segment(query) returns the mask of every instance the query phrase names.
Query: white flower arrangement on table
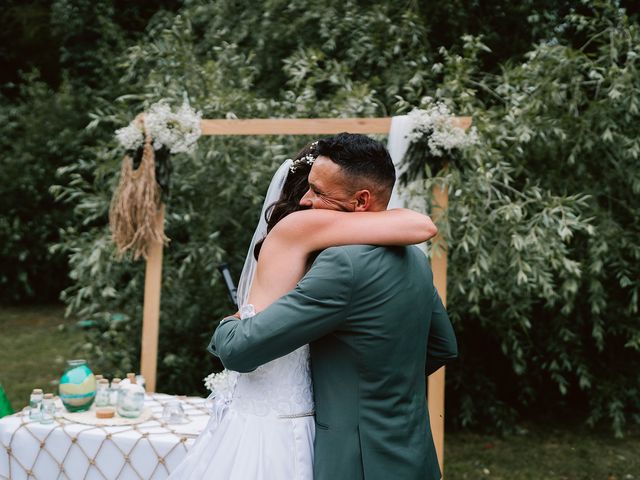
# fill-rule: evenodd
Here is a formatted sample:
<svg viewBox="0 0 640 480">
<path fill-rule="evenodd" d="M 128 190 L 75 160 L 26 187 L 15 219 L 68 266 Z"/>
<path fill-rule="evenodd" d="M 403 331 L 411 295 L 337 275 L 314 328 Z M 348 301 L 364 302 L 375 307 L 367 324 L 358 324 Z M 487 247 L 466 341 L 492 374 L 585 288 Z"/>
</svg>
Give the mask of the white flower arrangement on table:
<svg viewBox="0 0 640 480">
<path fill-rule="evenodd" d="M 430 154 L 435 157 L 442 157 L 451 153 L 455 150 L 461 150 L 473 145 L 478 141 L 477 131 L 474 126 L 467 130 L 456 125 L 452 121 L 452 114 L 446 104 L 439 101 L 435 101 L 430 97 L 425 97 L 422 101 L 426 108 L 412 110 L 408 115 L 410 119 L 412 128 L 407 137 L 412 143 L 426 140 Z"/>
<path fill-rule="evenodd" d="M 186 100 L 177 111 L 173 112 L 166 100 L 161 100 L 151 106 L 144 115 L 144 127 L 153 140 L 153 146 L 156 151 L 164 147 L 172 154 L 193 152 L 197 141 L 201 135 L 201 113 L 195 111 Z M 126 150 L 135 151 L 144 144 L 144 134 L 141 123 L 134 119 L 129 125 L 115 131 L 116 137 L 121 146 Z"/>
</svg>

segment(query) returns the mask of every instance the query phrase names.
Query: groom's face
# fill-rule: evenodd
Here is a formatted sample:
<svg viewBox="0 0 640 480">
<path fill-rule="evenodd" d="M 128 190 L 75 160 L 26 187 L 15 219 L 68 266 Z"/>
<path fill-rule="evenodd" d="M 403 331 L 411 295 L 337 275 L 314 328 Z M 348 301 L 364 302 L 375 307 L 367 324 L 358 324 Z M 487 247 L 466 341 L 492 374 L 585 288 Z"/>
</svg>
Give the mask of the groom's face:
<svg viewBox="0 0 640 480">
<path fill-rule="evenodd" d="M 344 211 L 355 211 L 357 205 L 352 188 L 341 167 L 325 156 L 318 156 L 314 162 L 308 177 L 309 189 L 300 201 L 301 206 L 314 209 L 326 209 Z"/>
</svg>

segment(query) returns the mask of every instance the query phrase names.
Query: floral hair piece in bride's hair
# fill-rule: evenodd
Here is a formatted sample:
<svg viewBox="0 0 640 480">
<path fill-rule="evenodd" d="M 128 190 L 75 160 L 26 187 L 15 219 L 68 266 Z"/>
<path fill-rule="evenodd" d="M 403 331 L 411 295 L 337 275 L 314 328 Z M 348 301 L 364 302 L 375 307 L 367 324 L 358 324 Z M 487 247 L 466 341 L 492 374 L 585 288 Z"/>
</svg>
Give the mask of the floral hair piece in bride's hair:
<svg viewBox="0 0 640 480">
<path fill-rule="evenodd" d="M 290 167 L 290 173 L 294 173 L 298 167 L 302 164 L 312 165 L 317 157 L 317 149 L 318 141 L 314 141 L 310 146 L 310 151 L 311 152 L 300 158 L 296 159 Z"/>
</svg>

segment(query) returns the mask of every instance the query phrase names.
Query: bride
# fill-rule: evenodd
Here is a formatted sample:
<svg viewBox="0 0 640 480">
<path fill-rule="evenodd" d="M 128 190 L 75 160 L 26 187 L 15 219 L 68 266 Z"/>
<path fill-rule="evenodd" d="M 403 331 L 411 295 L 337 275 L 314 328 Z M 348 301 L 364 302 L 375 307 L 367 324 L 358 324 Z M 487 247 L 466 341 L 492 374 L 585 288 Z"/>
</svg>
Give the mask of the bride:
<svg viewBox="0 0 640 480">
<path fill-rule="evenodd" d="M 309 363 L 309 346 L 304 346 L 289 354 L 272 361 L 249 373 L 225 371 L 215 376 L 213 383 L 212 415 L 208 424 L 183 461 L 171 475 L 169 479 L 280 480 L 313 480 L 314 405 Z M 267 193 L 259 223 L 252 240 L 239 283 L 238 294 L 241 319 L 255 314 L 254 305 L 260 311 L 293 288 L 309 268 L 315 257 L 314 253 L 331 246 L 353 244 L 404 245 L 420 243 L 433 237 L 437 230 L 429 217 L 409 210 L 401 209 L 373 212 L 348 213 L 331 210 L 304 210 L 299 203 L 309 188 L 307 177 L 317 154 L 317 141 L 305 147 L 295 158 L 284 162 L 274 176 Z M 260 250 L 268 233 L 269 237 L 269 259 L 260 257 Z"/>
</svg>

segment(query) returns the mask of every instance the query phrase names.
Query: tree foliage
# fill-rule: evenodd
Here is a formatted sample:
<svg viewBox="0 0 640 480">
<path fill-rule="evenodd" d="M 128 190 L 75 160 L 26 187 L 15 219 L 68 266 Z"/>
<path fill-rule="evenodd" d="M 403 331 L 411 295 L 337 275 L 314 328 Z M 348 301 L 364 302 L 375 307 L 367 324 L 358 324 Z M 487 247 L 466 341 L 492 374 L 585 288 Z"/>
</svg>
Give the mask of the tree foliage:
<svg viewBox="0 0 640 480">
<path fill-rule="evenodd" d="M 477 57 L 487 47 L 476 38 L 468 38 L 462 55 L 443 52 L 443 75 L 436 94 L 457 104 L 460 111 L 473 116 L 482 142 L 449 170 L 427 181 L 427 186 L 443 181 L 454 193 L 445 228 L 451 241 L 450 308 L 460 333 L 462 357 L 453 374 L 460 423 L 467 426 L 479 421 L 509 423 L 508 412 L 555 409 L 565 411 L 586 404 L 591 425 L 606 417 L 619 436 L 628 420 L 639 417 L 640 395 L 638 388 L 638 313 L 640 210 L 635 200 L 640 191 L 639 146 L 636 127 L 640 113 L 640 31 L 613 3 L 601 2 L 591 8 L 568 14 L 556 28 L 556 36 L 536 45 L 520 62 L 505 65 L 495 76 L 478 70 Z"/>
<path fill-rule="evenodd" d="M 0 49 L 1 80 L 0 93 L 0 142 L 2 146 L 0 185 L 3 201 L 0 211 L 0 261 L 3 266 L 0 276 L 0 303 L 33 302 L 45 303 L 58 300 L 61 290 L 69 283 L 66 257 L 59 252 L 50 252 L 50 246 L 60 241 L 59 231 L 74 221 L 69 206 L 55 202 L 48 188 L 56 182 L 56 168 L 75 163 L 84 157 L 85 148 L 96 141 L 96 133 L 83 130 L 90 120 L 89 114 L 103 102 L 109 103 L 122 92 L 114 60 L 140 33 L 125 31 L 123 27 L 136 23 L 126 15 L 136 13 L 139 20 L 149 16 L 149 6 L 141 3 L 118 10 L 110 0 L 88 1 L 54 1 L 31 0 L 26 2 L 8 1 L 0 16 L 5 27 L 0 35 L 4 40 Z M 171 5 L 171 0 L 153 6 L 154 12 L 163 4 Z M 99 135 L 111 136 L 111 132 L 103 131 Z"/>
<path fill-rule="evenodd" d="M 0 160 L 0 194 L 2 198 L 0 221 L 0 257 L 2 261 L 2 269 L 0 273 L 0 300 L 5 302 L 29 299 L 40 301 L 55 301 L 61 288 L 67 284 L 65 276 L 48 275 L 49 272 L 67 271 L 65 257 L 48 253 L 48 245 L 59 240 L 58 229 L 70 218 L 64 205 L 55 203 L 48 191 L 48 186 L 55 182 L 56 168 L 65 164 L 70 156 L 75 155 L 83 137 L 83 124 L 73 112 L 77 102 L 70 89 L 62 89 L 56 94 L 33 74 L 21 88 L 22 102 L 16 104 L 0 98 L 0 143 L 3 154 Z"/>
</svg>

